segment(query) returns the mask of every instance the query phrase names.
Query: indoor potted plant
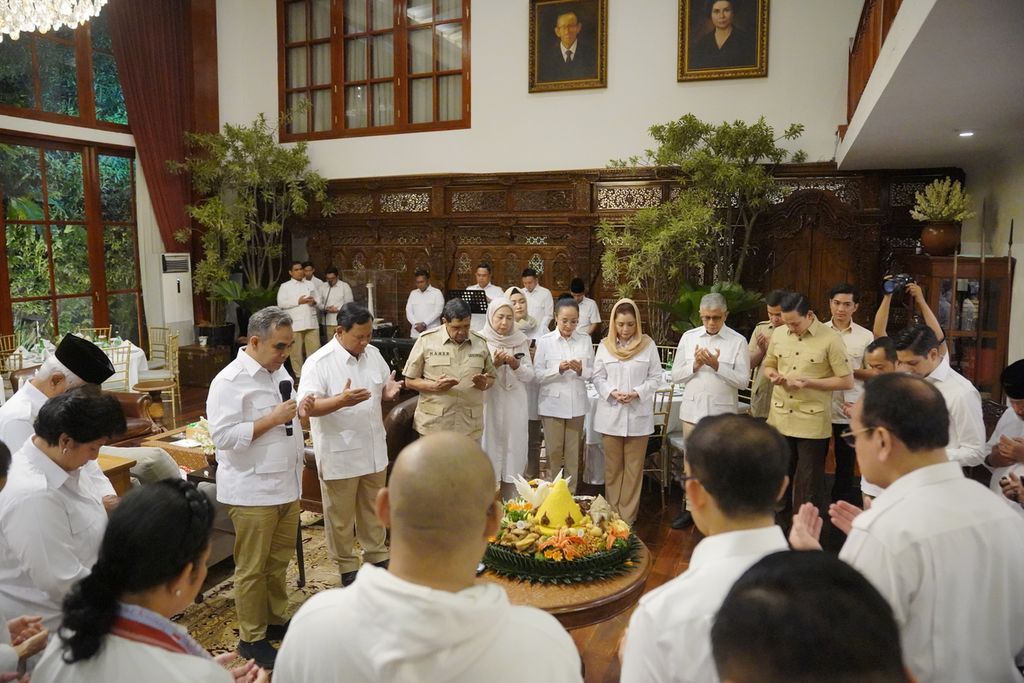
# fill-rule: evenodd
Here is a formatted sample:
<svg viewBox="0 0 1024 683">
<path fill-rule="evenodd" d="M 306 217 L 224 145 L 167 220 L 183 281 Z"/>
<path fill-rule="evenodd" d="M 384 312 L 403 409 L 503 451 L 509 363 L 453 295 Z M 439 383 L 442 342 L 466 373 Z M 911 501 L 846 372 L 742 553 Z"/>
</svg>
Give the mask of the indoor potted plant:
<svg viewBox="0 0 1024 683">
<path fill-rule="evenodd" d="M 973 217 L 975 213 L 970 210 L 971 200 L 970 196 L 962 190 L 961 183 L 948 177 L 942 180 L 936 179 L 915 195 L 915 204 L 910 213 L 915 220 L 926 222 L 921 234 L 921 244 L 927 254 L 933 256 L 950 256 L 956 251 L 960 242 L 962 221 Z"/>
</svg>

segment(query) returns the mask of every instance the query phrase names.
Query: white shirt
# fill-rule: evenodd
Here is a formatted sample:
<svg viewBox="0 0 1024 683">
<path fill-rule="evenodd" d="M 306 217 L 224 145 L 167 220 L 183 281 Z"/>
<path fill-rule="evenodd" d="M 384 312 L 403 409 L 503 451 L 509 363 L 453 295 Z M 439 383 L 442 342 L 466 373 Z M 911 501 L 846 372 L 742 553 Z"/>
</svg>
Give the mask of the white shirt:
<svg viewBox="0 0 1024 683">
<path fill-rule="evenodd" d="M 705 416 L 738 412 L 738 390 L 748 387 L 750 375 L 748 345 L 745 337 L 724 325 L 716 335 L 709 334 L 703 326 L 692 329 L 683 334 L 679 342 L 673 363 L 672 382 L 685 384 L 680 411 L 681 421 L 695 424 Z M 695 374 L 693 370 L 697 346 L 719 352 L 717 371 L 706 364 L 701 366 Z"/>
<path fill-rule="evenodd" d="M 321 399 L 343 394 L 347 382 L 351 380 L 351 390 L 364 388 L 370 391 L 370 398 L 353 406 L 344 407 L 327 415 L 310 418 L 314 451 L 320 477 L 327 481 L 356 477 L 382 471 L 387 468 L 388 461 L 381 405 L 383 389 L 391 371 L 378 350 L 370 344 L 357 360 L 341 344 L 335 335 L 332 339 L 304 362 L 298 393 L 299 402 L 309 393 Z"/>
<path fill-rule="evenodd" d="M 144 681 L 148 683 L 230 683 L 235 679 L 227 670 L 211 659 L 180 653 L 113 635 L 106 636 L 99 651 L 90 659 L 72 664 L 65 664 L 62 659 L 61 640 L 53 633 L 31 680 L 37 683 L 59 683 L 71 681 L 90 682 L 111 681 Z"/>
<path fill-rule="evenodd" d="M 873 342 L 874 336 L 872 332 L 852 321 L 847 329 L 842 330 L 835 326 L 832 320 L 823 323 L 837 332 L 844 343 L 851 372 L 864 368 L 865 348 Z M 837 424 L 849 424 L 849 419 L 843 413 L 844 403 L 855 403 L 864 392 L 863 381 L 854 378 L 854 389 L 833 392 L 832 411 L 832 423 Z"/>
<path fill-rule="evenodd" d="M 22 448 L 34 434 L 34 421 L 42 407 L 48 399 L 31 381 L 25 381 L 7 403 L 0 408 L 0 439 L 13 454 Z M 116 496 L 115 490 L 96 460 L 90 460 L 81 469 L 81 475 L 91 480 L 94 488 L 103 496 Z M 106 446 L 104 450 L 115 450 Z"/>
<path fill-rule="evenodd" d="M 424 323 L 428 330 L 438 327 L 445 302 L 444 297 L 440 290 L 429 284 L 427 290 L 421 291 L 417 288 L 411 291 L 407 301 L 406 310 L 406 316 L 411 327 L 410 336 L 415 339 L 419 337 L 420 333 L 414 328 L 417 323 Z"/>
<path fill-rule="evenodd" d="M 851 533 L 839 556 L 864 574 L 889 601 L 901 633 L 905 663 L 920 683 L 963 683 L 967 681 L 1024 681 L 1013 662 L 1024 663 L 1024 520 L 979 484 L 964 477 L 957 461 L 923 467 L 899 478 L 880 494 L 870 509 L 855 517 Z"/>
<path fill-rule="evenodd" d="M 276 425 L 254 441 L 254 423 L 271 412 L 282 400 L 279 387 L 281 381 L 292 381 L 283 367 L 271 374 L 249 355 L 243 346 L 235 359 L 216 376 L 211 384 L 207 404 L 207 412 L 211 438 L 215 446 L 218 465 L 216 475 L 217 501 L 230 505 L 252 506 L 285 504 L 298 500 L 300 492 L 300 478 L 303 465 L 303 443 L 302 430 L 297 416 L 292 420 L 293 436 L 287 436 L 285 425 Z"/>
<path fill-rule="evenodd" d="M 585 297 L 578 303 L 579 311 L 579 316 L 577 329 L 589 335 L 591 325 L 600 323 L 601 319 L 598 307 L 595 300 Z"/>
<path fill-rule="evenodd" d="M 984 450 L 985 438 L 985 430 L 980 396 L 973 384 L 946 364 L 941 364 L 925 379 L 935 385 L 944 398 L 950 416 L 949 439 L 946 451 L 949 458 L 964 467 L 982 464 L 986 454 Z"/>
<path fill-rule="evenodd" d="M 599 395 L 594 417 L 594 429 L 600 434 L 623 437 L 649 435 L 654 431 L 653 408 L 654 393 L 662 384 L 662 369 L 656 345 L 648 342 L 647 347 L 628 360 L 623 361 L 612 355 L 601 342 L 596 352 L 593 379 L 593 384 Z M 609 395 L 614 390 L 625 392 L 637 391 L 639 398 L 622 405 Z"/>
<path fill-rule="evenodd" d="M 695 547 L 687 571 L 642 597 L 630 620 L 624 649 L 620 679 L 622 683 L 675 683 L 718 682 L 718 678 L 711 650 L 710 632 L 713 621 L 727 593 L 738 578 L 755 563 L 771 553 L 788 550 L 789 546 L 780 528 L 772 527 L 724 533 L 705 538 Z"/>
<path fill-rule="evenodd" d="M 1024 438 L 1024 418 L 1019 417 L 1012 408 L 1007 408 L 1001 416 L 995 428 L 984 449 L 986 456 L 998 445 L 1001 435 L 1010 438 Z M 1008 467 L 988 468 L 992 473 L 990 487 L 998 496 L 1020 514 L 1024 515 L 1024 506 L 1003 496 L 999 480 L 1012 472 L 1016 473 L 1019 477 L 1024 477 L 1024 464 L 1017 463 Z"/>
<path fill-rule="evenodd" d="M 486 288 L 481 288 L 479 285 L 475 284 L 465 289 L 470 290 L 484 290 L 488 303 L 495 298 L 499 298 L 504 296 L 503 290 L 499 287 L 493 284 L 489 284 Z M 471 321 L 471 329 L 477 331 L 482 330 L 486 322 L 486 314 L 479 314 L 473 313 Z"/>
<path fill-rule="evenodd" d="M 62 599 L 74 583 L 88 575 L 96 559 L 107 521 L 107 515 L 102 503 L 102 494 L 88 477 L 82 475 L 82 468 L 68 473 L 42 452 L 30 441 L 14 455 L 5 488 L 0 493 L 0 612 L 6 615 L 42 615 L 46 627 L 54 632 L 60 621 Z"/>
<path fill-rule="evenodd" d="M 352 587 L 322 591 L 305 602 L 293 618 L 277 659 L 273 683 L 414 683 L 441 681 L 448 683 L 520 683 L 531 679 L 548 683 L 582 683 L 579 654 L 572 639 L 551 615 L 536 608 L 510 605 L 504 590 L 495 584 L 484 582 L 456 593 L 432 589 L 400 579 L 386 570 L 364 564 Z"/>
<path fill-rule="evenodd" d="M 592 377 L 594 365 L 594 351 L 590 337 L 577 329 L 568 340 L 557 329 L 540 337 L 537 342 L 534 363 L 536 381 L 539 386 L 538 415 L 566 419 L 587 415 L 588 407 L 586 384 Z M 582 360 L 582 374 L 578 376 L 574 369 L 559 373 L 559 365 L 564 360 Z"/>
<path fill-rule="evenodd" d="M 537 321 L 536 327 L 526 334 L 532 339 L 539 339 L 548 333 L 550 323 L 554 316 L 554 301 L 550 290 L 537 283 L 532 292 L 523 287 L 519 288 L 526 298 L 528 314 Z"/>
<path fill-rule="evenodd" d="M 296 280 L 292 278 L 280 285 L 277 295 L 277 305 L 288 313 L 292 318 L 293 322 L 292 329 L 297 332 L 312 329 L 318 329 L 317 314 L 319 304 L 321 300 L 320 293 L 312 281 L 302 280 Z M 311 304 L 307 303 L 299 304 L 299 298 L 305 296 L 312 296 L 315 302 Z"/>
<path fill-rule="evenodd" d="M 326 310 L 329 307 L 334 307 L 340 311 L 341 307 L 350 302 L 354 301 L 353 293 L 349 284 L 339 279 L 333 286 L 326 282 L 322 283 L 320 287 L 320 305 L 325 317 L 325 324 L 332 327 L 337 325 L 337 312 L 330 312 Z M 329 329 L 328 334 L 333 334 L 333 331 Z"/>
</svg>

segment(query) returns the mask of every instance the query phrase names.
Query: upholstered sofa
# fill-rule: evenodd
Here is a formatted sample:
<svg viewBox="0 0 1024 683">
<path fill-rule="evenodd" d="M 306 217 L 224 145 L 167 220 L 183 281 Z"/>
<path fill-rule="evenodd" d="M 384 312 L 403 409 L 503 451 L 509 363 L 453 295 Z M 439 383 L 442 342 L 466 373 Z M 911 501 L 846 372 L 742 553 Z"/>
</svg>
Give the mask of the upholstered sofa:
<svg viewBox="0 0 1024 683">
<path fill-rule="evenodd" d="M 126 417 L 127 430 L 112 441 L 111 446 L 163 431 L 162 427 L 151 418 L 149 409 L 152 404 L 152 399 L 149 394 L 145 394 L 129 392 L 107 392 L 117 398 L 121 405 Z M 12 389 L 17 390 L 23 382 L 30 380 L 35 373 L 39 366 L 32 366 L 12 372 L 10 377 Z"/>
</svg>

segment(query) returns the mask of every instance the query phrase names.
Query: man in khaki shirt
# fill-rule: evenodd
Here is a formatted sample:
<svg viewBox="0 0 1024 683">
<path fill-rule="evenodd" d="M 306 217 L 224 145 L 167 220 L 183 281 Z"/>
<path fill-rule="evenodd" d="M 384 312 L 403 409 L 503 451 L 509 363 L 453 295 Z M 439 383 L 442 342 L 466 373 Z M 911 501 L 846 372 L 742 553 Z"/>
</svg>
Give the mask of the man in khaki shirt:
<svg viewBox="0 0 1024 683">
<path fill-rule="evenodd" d="M 403 372 L 406 386 L 421 393 L 413 420 L 415 429 L 421 435 L 442 431 L 453 431 L 478 440 L 482 436 L 484 391 L 494 384 L 496 373 L 487 344 L 483 337 L 470 330 L 471 316 L 470 306 L 460 299 L 451 299 L 445 305 L 441 317 L 443 324 L 439 327 L 423 332 L 417 339 Z"/>
<path fill-rule="evenodd" d="M 774 329 L 763 363 L 763 373 L 774 386 L 768 422 L 787 438 L 791 451 L 790 473 L 792 496 L 785 496 L 782 520 L 789 520 L 789 503 L 796 510 L 803 502 L 812 502 L 825 515 L 824 464 L 832 431 L 832 392 L 853 389 L 853 380 L 844 343 L 838 333 L 817 320 L 809 308 L 809 301 L 800 293 L 788 293 L 780 303 L 784 325 Z"/>
<path fill-rule="evenodd" d="M 780 304 L 787 291 L 783 289 L 774 289 L 764 297 L 769 320 L 756 324 L 748 345 L 749 365 L 755 372 L 751 387 L 751 395 L 750 416 L 765 420 L 768 417 L 773 386 L 765 376 L 761 364 L 764 359 L 773 330 L 782 325 L 782 312 Z"/>
</svg>

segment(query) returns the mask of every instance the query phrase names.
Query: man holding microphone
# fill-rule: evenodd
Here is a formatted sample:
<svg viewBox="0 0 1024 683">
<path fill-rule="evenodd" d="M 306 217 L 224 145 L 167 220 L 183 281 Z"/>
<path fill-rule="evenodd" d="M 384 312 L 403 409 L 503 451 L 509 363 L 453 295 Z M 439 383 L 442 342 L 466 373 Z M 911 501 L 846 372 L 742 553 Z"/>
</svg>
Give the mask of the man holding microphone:
<svg viewBox="0 0 1024 683">
<path fill-rule="evenodd" d="M 207 404 L 207 413 L 218 464 L 216 476 L 218 501 L 226 505 L 235 529 L 235 601 L 240 631 L 239 654 L 270 670 L 274 667 L 277 651 L 268 641 L 282 639 L 287 628 L 285 572 L 294 551 L 300 512 L 299 504 L 303 446 L 302 430 L 297 418 L 297 402 L 291 398 L 292 380 L 283 366 L 293 344 L 292 318 L 279 307 L 267 307 L 253 314 L 248 325 L 248 343 L 212 381 Z M 305 411 L 311 407 L 312 398 L 302 404 Z"/>
</svg>

